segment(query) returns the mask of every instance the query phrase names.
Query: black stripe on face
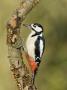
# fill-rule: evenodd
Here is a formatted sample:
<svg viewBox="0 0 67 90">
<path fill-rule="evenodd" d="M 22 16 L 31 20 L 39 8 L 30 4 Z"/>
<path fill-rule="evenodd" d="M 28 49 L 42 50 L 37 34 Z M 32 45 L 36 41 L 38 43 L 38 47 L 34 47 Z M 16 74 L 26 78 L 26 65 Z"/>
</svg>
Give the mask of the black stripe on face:
<svg viewBox="0 0 67 90">
<path fill-rule="evenodd" d="M 34 32 L 36 33 L 31 36 L 33 37 L 39 35 L 43 32 L 42 31 L 40 32 Z"/>
</svg>

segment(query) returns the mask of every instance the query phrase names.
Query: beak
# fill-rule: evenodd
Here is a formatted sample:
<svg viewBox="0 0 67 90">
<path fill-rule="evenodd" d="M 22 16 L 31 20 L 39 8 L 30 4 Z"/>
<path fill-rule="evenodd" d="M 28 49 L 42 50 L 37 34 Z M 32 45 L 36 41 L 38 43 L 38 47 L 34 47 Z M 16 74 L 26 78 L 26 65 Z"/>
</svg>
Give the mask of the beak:
<svg viewBox="0 0 67 90">
<path fill-rule="evenodd" d="M 31 26 L 27 24 L 23 24 L 23 26 L 28 27 L 26 28 L 31 29 Z"/>
</svg>

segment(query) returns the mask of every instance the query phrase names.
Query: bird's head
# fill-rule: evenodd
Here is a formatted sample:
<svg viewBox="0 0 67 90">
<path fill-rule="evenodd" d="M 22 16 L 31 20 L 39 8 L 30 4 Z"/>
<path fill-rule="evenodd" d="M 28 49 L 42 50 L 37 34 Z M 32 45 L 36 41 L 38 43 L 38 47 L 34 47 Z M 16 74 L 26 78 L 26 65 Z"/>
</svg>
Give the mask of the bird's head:
<svg viewBox="0 0 67 90">
<path fill-rule="evenodd" d="M 22 25 L 30 29 L 36 33 L 40 33 L 43 32 L 43 26 L 41 24 L 35 23 L 34 24 L 26 25 L 28 24 L 24 24 Z"/>
</svg>

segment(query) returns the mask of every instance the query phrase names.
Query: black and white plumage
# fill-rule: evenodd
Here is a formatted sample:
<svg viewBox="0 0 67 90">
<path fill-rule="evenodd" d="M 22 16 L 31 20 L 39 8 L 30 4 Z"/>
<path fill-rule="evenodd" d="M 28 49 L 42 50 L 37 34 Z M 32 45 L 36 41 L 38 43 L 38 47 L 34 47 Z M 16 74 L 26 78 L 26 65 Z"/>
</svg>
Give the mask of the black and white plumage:
<svg viewBox="0 0 67 90">
<path fill-rule="evenodd" d="M 27 25 L 24 24 L 24 26 L 29 27 L 27 28 L 31 29 L 31 33 L 29 35 L 27 39 L 26 44 L 28 55 L 32 57 L 36 63 L 38 67 L 41 61 L 41 58 L 43 54 L 45 47 L 45 40 L 43 34 L 43 28 L 40 24 L 36 23 L 33 24 Z"/>
</svg>

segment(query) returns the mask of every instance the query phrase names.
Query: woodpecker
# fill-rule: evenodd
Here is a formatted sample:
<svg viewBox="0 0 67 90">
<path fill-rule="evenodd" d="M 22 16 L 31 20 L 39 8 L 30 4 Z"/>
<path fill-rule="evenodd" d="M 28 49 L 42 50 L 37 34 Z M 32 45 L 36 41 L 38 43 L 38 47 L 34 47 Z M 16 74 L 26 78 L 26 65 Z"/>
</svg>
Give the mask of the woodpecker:
<svg viewBox="0 0 67 90">
<path fill-rule="evenodd" d="M 42 56 L 44 52 L 45 46 L 45 39 L 43 33 L 43 26 L 37 23 L 33 23 L 35 24 L 26 25 L 28 24 L 23 24 L 24 26 L 31 30 L 31 32 L 28 37 L 26 43 L 27 52 L 30 58 L 29 57 L 29 61 L 32 71 L 34 74 L 35 75 L 37 71 L 41 61 Z"/>
</svg>

